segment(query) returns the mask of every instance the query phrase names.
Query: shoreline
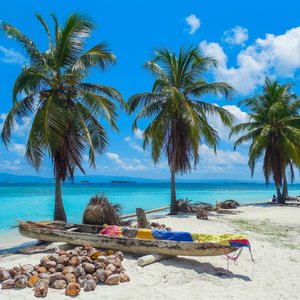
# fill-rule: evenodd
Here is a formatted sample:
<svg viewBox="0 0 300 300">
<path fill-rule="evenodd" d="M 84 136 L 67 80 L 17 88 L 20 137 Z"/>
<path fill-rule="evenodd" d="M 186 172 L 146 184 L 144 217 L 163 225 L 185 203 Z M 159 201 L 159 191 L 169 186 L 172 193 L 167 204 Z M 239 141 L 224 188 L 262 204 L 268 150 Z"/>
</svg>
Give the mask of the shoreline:
<svg viewBox="0 0 300 300">
<path fill-rule="evenodd" d="M 198 299 L 200 294 L 205 295 L 205 299 L 300 299 L 298 290 L 300 267 L 300 209 L 293 207 L 264 205 L 266 206 L 249 205 L 237 208 L 235 214 L 221 214 L 211 213 L 208 220 L 198 220 L 194 214 L 187 214 L 171 216 L 161 215 L 150 215 L 149 220 L 165 224 L 174 230 L 200 232 L 209 234 L 236 233 L 246 234 L 250 241 L 255 263 L 251 260 L 250 254 L 245 248 L 240 256 L 236 265 L 233 261 L 227 261 L 224 256 L 208 257 L 178 257 L 166 259 L 143 268 L 136 265 L 137 255 L 125 254 L 124 265 L 126 272 L 130 277 L 130 281 L 127 285 L 109 286 L 99 286 L 94 292 L 88 293 L 81 291 L 78 300 L 86 300 L 105 296 L 108 299 L 177 299 L 181 298 Z M 28 263 L 35 265 L 46 253 L 37 253 L 35 254 L 17 254 L 0 257 L 0 266 L 10 268 L 16 265 Z M 0 295 L 5 299 L 17 299 L 28 300 L 33 298 L 31 289 L 13 290 L 0 290 Z M 51 300 L 61 300 L 66 299 L 64 294 L 60 290 L 50 289 L 47 298 Z M 278 269 L 282 275 L 278 281 L 278 279 Z"/>
</svg>

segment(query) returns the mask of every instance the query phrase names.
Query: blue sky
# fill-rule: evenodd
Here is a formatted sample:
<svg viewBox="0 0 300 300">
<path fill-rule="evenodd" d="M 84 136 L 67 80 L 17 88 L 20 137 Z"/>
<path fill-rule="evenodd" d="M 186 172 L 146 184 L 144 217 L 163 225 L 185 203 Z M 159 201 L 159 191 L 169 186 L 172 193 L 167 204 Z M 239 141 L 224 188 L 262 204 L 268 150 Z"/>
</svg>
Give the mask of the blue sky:
<svg viewBox="0 0 300 300">
<path fill-rule="evenodd" d="M 47 37 L 35 17 L 33 12 L 39 12 L 50 23 L 49 13 L 54 12 L 61 22 L 73 11 L 85 13 L 97 23 L 97 28 L 87 45 L 91 46 L 100 41 L 105 41 L 117 57 L 117 65 L 110 67 L 105 73 L 95 69 L 90 73 L 89 81 L 113 86 L 118 89 L 126 100 L 133 94 L 150 90 L 153 78 L 141 68 L 145 60 L 151 59 L 154 48 L 163 47 L 176 50 L 183 45 L 199 46 L 203 53 L 218 59 L 219 67 L 208 75 L 208 80 L 228 81 L 237 89 L 237 95 L 231 100 L 208 97 L 204 100 L 223 106 L 235 114 L 239 122 L 247 119 L 246 108 L 236 106 L 239 100 L 257 92 L 266 75 L 284 82 L 294 80 L 298 85 L 300 62 L 300 29 L 299 12 L 300 4 L 297 0 L 287 2 L 281 1 L 250 1 L 241 5 L 241 1 L 168 0 L 164 1 L 155 0 L 149 1 L 6 1 L 1 4 L 0 19 L 20 29 L 38 44 L 43 51 L 47 45 Z M 131 127 L 133 117 L 129 117 L 120 110 L 118 121 L 120 133 L 109 131 L 110 146 L 102 156 L 97 157 L 97 167 L 94 171 L 85 162 L 87 174 L 120 175 L 156 178 L 169 178 L 169 173 L 165 158 L 154 168 L 148 148 L 145 152 L 141 150 L 141 131 L 132 134 Z M 200 146 L 200 162 L 196 170 L 183 178 L 204 179 L 237 179 L 250 180 L 250 174 L 247 164 L 247 145 L 234 152 L 232 142 L 228 141 L 228 132 L 216 117 L 210 117 L 211 124 L 219 130 L 221 140 L 217 157 L 207 145 Z M 0 34 L 0 128 L 12 102 L 11 95 L 12 85 L 26 59 L 24 52 L 16 43 Z M 23 155 L 30 123 L 30 119 L 25 119 L 17 128 L 9 151 L 0 143 L 0 172 L 7 172 L 17 174 L 36 174 L 26 162 Z M 46 161 L 39 174 L 45 176 L 52 176 L 51 162 Z M 262 173 L 259 164 L 254 179 L 258 180 L 262 179 Z M 145 128 L 146 123 L 140 122 L 140 129 Z M 299 93 L 299 87 L 295 86 L 295 91 Z"/>
</svg>

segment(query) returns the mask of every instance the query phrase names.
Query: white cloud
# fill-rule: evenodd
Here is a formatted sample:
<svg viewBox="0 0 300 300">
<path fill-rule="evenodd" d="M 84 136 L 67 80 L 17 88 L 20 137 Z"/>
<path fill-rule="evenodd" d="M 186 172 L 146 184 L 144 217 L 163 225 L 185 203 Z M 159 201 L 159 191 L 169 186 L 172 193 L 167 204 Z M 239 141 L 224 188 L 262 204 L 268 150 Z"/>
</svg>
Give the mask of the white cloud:
<svg viewBox="0 0 300 300">
<path fill-rule="evenodd" d="M 109 159 L 113 162 L 121 169 L 128 171 L 141 171 L 146 169 L 146 168 L 139 159 L 133 158 L 135 159 L 124 159 L 123 161 L 117 153 L 107 152 L 106 155 L 108 158 Z"/>
<path fill-rule="evenodd" d="M 242 94 L 247 94 L 253 92 L 258 86 L 262 84 L 266 75 L 276 77 L 289 78 L 293 78 L 296 71 L 300 66 L 300 27 L 296 27 L 291 29 L 280 35 L 266 34 L 265 38 L 259 38 L 251 45 L 239 52 L 236 59 L 237 63 L 237 67 L 227 67 L 227 57 L 222 47 L 217 43 L 211 43 L 204 41 L 199 45 L 205 55 L 212 56 L 219 60 L 219 65 L 214 74 L 217 81 L 227 81 Z"/>
<path fill-rule="evenodd" d="M 19 156 L 24 156 L 26 152 L 26 146 L 23 144 L 13 143 L 15 144 L 12 144 L 9 148 L 9 150 L 14 152 Z"/>
<path fill-rule="evenodd" d="M 17 64 L 24 65 L 26 61 L 25 57 L 20 53 L 17 51 L 13 49 L 8 49 L 0 45 L 0 51 L 4 56 L 1 57 L 0 60 L 5 63 L 12 64 Z"/>
<path fill-rule="evenodd" d="M 147 151 L 144 150 L 143 147 L 142 147 L 134 142 L 132 141 L 130 136 L 128 136 L 124 138 L 124 141 L 127 142 L 130 147 L 138 151 L 138 152 L 145 153 L 146 155 Z"/>
<path fill-rule="evenodd" d="M 15 122 L 14 125 L 14 130 L 12 135 L 15 136 L 15 135 L 19 137 L 27 137 L 29 133 L 31 126 L 31 118 L 27 117 L 23 117 L 20 123 Z M 4 122 L 7 115 L 8 114 L 3 113 L 1 114 L 0 115 L 0 131 L 2 131 Z"/>
<path fill-rule="evenodd" d="M 188 32 L 189 32 L 190 35 L 192 35 L 200 28 L 201 22 L 200 20 L 196 15 L 192 14 L 187 17 L 186 18 L 185 20 L 186 22 L 189 26 L 190 27 Z"/>
<path fill-rule="evenodd" d="M 248 157 L 236 151 L 220 150 L 217 151 L 217 154 L 215 154 L 214 150 L 210 148 L 204 144 L 199 145 L 199 151 L 200 161 L 198 167 L 198 172 L 207 173 L 208 171 L 214 173 L 228 173 L 241 167 L 247 167 Z"/>
<path fill-rule="evenodd" d="M 132 137 L 128 136 L 124 138 L 125 142 L 128 142 L 132 139 L 130 138 Z"/>
<path fill-rule="evenodd" d="M 244 42 L 248 40 L 248 29 L 240 26 L 236 26 L 236 27 L 230 29 L 224 32 L 224 41 L 230 44 L 235 45 L 244 45 Z"/>
<path fill-rule="evenodd" d="M 5 160 L 1 162 L 0 163 L 0 168 L 6 171 L 13 171 L 20 170 L 21 168 L 21 163 L 20 159 L 16 159 L 18 160 L 11 161 Z"/>
<path fill-rule="evenodd" d="M 217 115 L 209 115 L 208 117 L 208 121 L 211 126 L 217 131 L 221 140 L 228 141 L 230 132 L 229 128 L 223 124 L 219 116 Z M 221 107 L 225 109 L 235 116 L 235 122 L 234 124 L 244 123 L 249 121 L 249 114 L 243 111 L 238 107 L 234 105 L 225 105 Z M 238 137 L 233 137 L 232 140 L 234 140 Z"/>
<path fill-rule="evenodd" d="M 137 128 L 133 131 L 134 133 L 134 134 L 137 139 L 141 139 L 141 141 L 144 137 L 144 131 L 138 128 Z"/>
</svg>

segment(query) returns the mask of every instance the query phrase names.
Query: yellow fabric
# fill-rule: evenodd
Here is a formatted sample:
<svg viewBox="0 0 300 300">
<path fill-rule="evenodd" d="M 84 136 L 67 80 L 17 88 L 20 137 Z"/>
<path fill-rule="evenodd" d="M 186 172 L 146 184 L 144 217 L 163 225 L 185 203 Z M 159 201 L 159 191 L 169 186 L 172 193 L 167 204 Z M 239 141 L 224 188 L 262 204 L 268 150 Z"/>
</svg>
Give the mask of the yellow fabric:
<svg viewBox="0 0 300 300">
<path fill-rule="evenodd" d="M 152 230 L 148 229 L 138 229 L 137 235 L 136 238 L 143 239 L 154 239 L 153 235 L 152 234 Z"/>
<path fill-rule="evenodd" d="M 192 238 L 194 242 L 200 242 L 215 243 L 220 245 L 229 246 L 229 241 L 232 240 L 241 240 L 246 239 L 248 238 L 244 235 L 234 234 L 225 234 L 219 235 L 207 234 L 203 234 L 191 233 Z"/>
</svg>

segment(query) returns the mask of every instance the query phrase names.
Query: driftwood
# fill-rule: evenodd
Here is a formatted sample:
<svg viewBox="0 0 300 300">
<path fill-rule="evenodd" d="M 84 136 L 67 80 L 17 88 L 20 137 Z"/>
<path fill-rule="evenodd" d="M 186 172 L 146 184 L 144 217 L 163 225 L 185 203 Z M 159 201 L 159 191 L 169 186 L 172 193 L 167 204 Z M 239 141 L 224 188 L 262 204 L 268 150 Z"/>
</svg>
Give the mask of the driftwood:
<svg viewBox="0 0 300 300">
<path fill-rule="evenodd" d="M 158 254 L 151 254 L 149 255 L 148 255 L 141 257 L 137 260 L 137 265 L 142 267 L 153 263 L 159 261 L 169 258 L 169 256 Z"/>
<path fill-rule="evenodd" d="M 95 234 L 99 230 L 100 226 L 92 226 L 76 224 L 72 226 L 92 233 L 69 231 L 44 227 L 37 227 L 31 224 L 24 222 L 19 225 L 20 234 L 26 237 L 32 238 L 45 241 L 60 242 L 64 242 L 73 245 L 81 245 L 85 243 L 90 243 L 95 247 L 99 247 L 104 249 L 119 250 L 124 252 L 141 253 L 155 253 L 172 256 L 182 255 L 189 256 L 215 256 L 222 255 L 236 251 L 237 249 L 233 247 L 220 245 L 212 243 L 182 242 L 163 240 L 157 240 L 117 237 L 112 237 Z"/>
<path fill-rule="evenodd" d="M 141 208 L 136 208 L 136 212 L 137 218 L 138 228 L 145 228 L 149 229 L 150 228 L 145 212 L 145 210 Z"/>
<path fill-rule="evenodd" d="M 170 206 L 167 206 L 159 208 L 148 210 L 146 210 L 145 213 L 146 214 L 157 212 L 165 210 L 170 208 Z M 134 213 L 132 214 L 124 215 L 120 217 L 120 219 L 124 219 L 136 217 L 136 213 Z"/>
</svg>

